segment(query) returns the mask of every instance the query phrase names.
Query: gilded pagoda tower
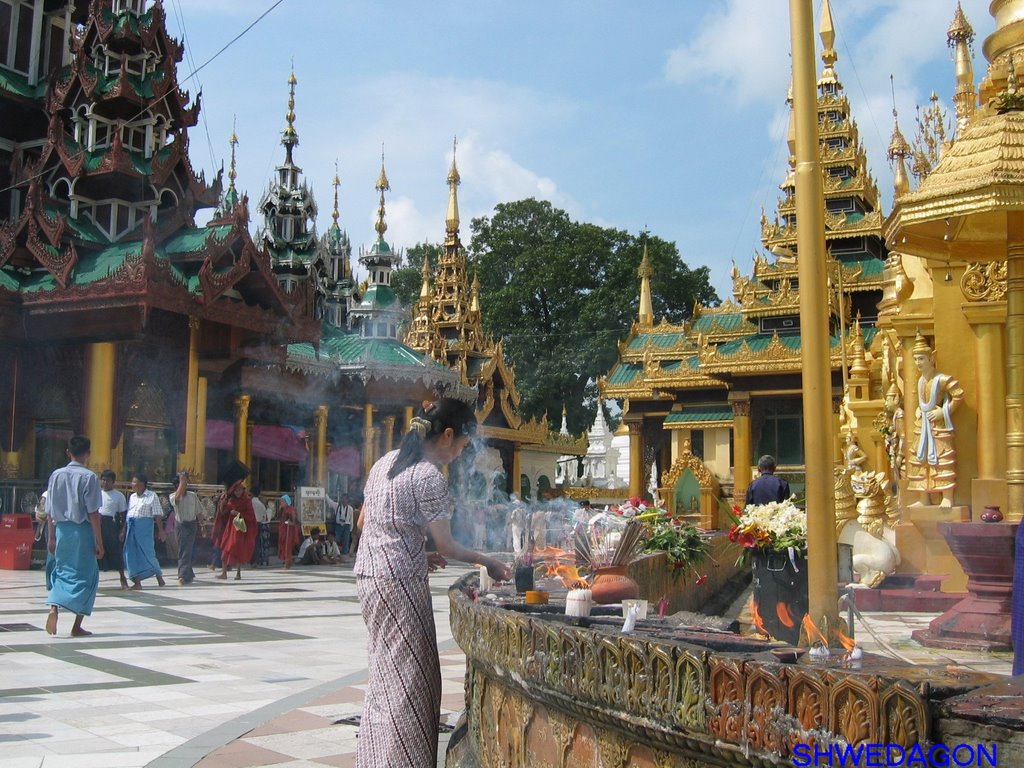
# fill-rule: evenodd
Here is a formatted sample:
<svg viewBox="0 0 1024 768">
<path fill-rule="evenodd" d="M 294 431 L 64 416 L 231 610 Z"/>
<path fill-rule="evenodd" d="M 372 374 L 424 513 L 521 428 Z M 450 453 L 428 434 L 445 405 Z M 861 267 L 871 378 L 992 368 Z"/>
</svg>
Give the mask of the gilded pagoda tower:
<svg viewBox="0 0 1024 768">
<path fill-rule="evenodd" d="M 760 454 L 773 454 L 797 491 L 803 486 L 804 460 L 801 396 L 801 343 L 798 266 L 800 257 L 826 260 L 830 273 L 830 335 L 836 458 L 840 456 L 839 434 L 858 425 L 857 409 L 842 406 L 849 385 L 848 366 L 873 338 L 886 255 L 879 198 L 836 66 L 835 33 L 827 0 L 820 24 L 823 66 L 816 86 L 821 161 L 825 175 L 826 253 L 798 254 L 793 121 L 789 133 L 789 170 L 780 187 L 782 194 L 773 217 L 761 216 L 762 251 L 755 256 L 751 275 L 733 267 L 733 298 L 716 307 L 696 306 L 691 321 L 682 324 L 656 323 L 651 310 L 650 284 L 658 278 L 645 260 L 639 268 L 641 291 L 637 320 L 619 350 L 619 361 L 600 383 L 603 395 L 627 401 L 624 423 L 630 434 L 630 482 L 633 495 L 647 491 L 647 478 L 656 477 L 660 494 L 671 507 L 686 506 L 686 499 L 675 494 L 693 474 L 706 473 L 742 500 Z M 717 505 L 705 491 L 713 482 L 702 483 L 701 523 L 709 528 L 718 525 Z M 870 427 L 874 411 L 864 422 Z"/>
<path fill-rule="evenodd" d="M 397 339 L 400 325 L 407 315 L 391 287 L 391 275 L 402 259 L 402 253 L 394 250 L 384 237 L 387 231 L 385 200 L 385 192 L 390 191 L 390 183 L 387 176 L 382 155 L 381 169 L 375 187 L 379 194 L 379 202 L 375 227 L 377 238 L 370 248 L 360 250 L 359 261 L 368 271 L 367 287 L 362 293 L 359 303 L 350 310 L 351 324 L 365 338 L 382 338 Z"/>
<path fill-rule="evenodd" d="M 258 239 L 271 255 L 275 272 L 285 292 L 292 293 L 299 285 L 312 282 L 312 286 L 305 286 L 306 290 L 315 294 L 321 261 L 321 250 L 316 231 L 317 208 L 312 191 L 303 179 L 302 169 L 295 163 L 294 154 L 300 140 L 295 125 L 295 91 L 297 79 L 293 71 L 288 79 L 289 89 L 288 110 L 286 114 L 286 126 L 282 134 L 281 142 L 285 150 L 285 161 L 275 169 L 275 176 L 262 197 L 260 208 L 265 220 L 265 225 Z"/>
</svg>

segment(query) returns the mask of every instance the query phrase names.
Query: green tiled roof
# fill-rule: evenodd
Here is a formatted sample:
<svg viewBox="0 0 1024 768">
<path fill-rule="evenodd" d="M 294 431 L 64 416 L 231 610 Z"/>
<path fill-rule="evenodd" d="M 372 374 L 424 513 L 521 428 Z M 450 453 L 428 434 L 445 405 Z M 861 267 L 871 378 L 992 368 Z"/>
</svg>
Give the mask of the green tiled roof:
<svg viewBox="0 0 1024 768">
<path fill-rule="evenodd" d="M 370 365 L 376 364 L 388 366 L 406 366 L 420 368 L 442 368 L 438 364 L 395 339 L 369 339 L 361 337 L 358 333 L 346 331 L 326 322 L 322 324 L 319 357 L 312 343 L 296 343 L 288 345 L 288 356 L 301 359 L 313 360 L 317 359 L 324 360 L 341 365 L 353 365 L 362 363 Z"/>
<path fill-rule="evenodd" d="M 607 384 L 614 386 L 622 386 L 630 384 L 634 382 L 642 372 L 642 366 L 628 363 L 620 363 L 614 367 L 608 377 Z"/>
<path fill-rule="evenodd" d="M 683 411 L 670 413 L 664 420 L 664 425 L 679 424 L 696 425 L 706 423 L 733 421 L 733 412 L 731 407 L 727 405 L 721 406 L 708 406 L 686 407 Z"/>
<path fill-rule="evenodd" d="M 670 348 L 674 346 L 681 340 L 687 337 L 683 332 L 671 333 L 645 332 L 640 332 L 629 342 L 628 349 L 632 351 L 640 351 L 649 344 L 657 348 Z"/>
<path fill-rule="evenodd" d="M 390 287 L 380 284 L 369 286 L 363 296 L 359 306 L 362 309 L 382 309 L 391 307 L 397 304 L 398 300 L 396 295 Z"/>
<path fill-rule="evenodd" d="M 48 82 L 45 78 L 34 86 L 30 85 L 26 75 L 4 68 L 0 67 L 0 89 L 16 95 L 31 99 L 41 99 L 45 94 Z"/>
<path fill-rule="evenodd" d="M 749 336 L 722 344 L 716 348 L 720 355 L 731 355 L 741 350 L 744 343 L 753 352 L 764 351 L 772 341 L 772 335 L 758 334 Z M 793 351 L 800 351 L 802 342 L 800 334 L 787 334 L 778 336 L 781 346 Z M 865 346 L 869 346 L 877 333 L 877 327 L 862 327 Z M 836 349 L 839 344 L 839 336 L 829 335 L 829 345 L 831 349 Z"/>
<path fill-rule="evenodd" d="M 714 313 L 706 312 L 693 321 L 691 328 L 692 333 L 708 333 L 717 328 L 728 331 L 737 330 L 745 323 L 742 313 L 738 312 L 730 312 Z"/>
<path fill-rule="evenodd" d="M 233 225 L 220 225 L 193 229 L 185 228 L 180 230 L 162 243 L 160 250 L 168 254 L 168 255 L 201 251 L 212 242 L 219 242 L 227 238 L 233 229 Z"/>
</svg>

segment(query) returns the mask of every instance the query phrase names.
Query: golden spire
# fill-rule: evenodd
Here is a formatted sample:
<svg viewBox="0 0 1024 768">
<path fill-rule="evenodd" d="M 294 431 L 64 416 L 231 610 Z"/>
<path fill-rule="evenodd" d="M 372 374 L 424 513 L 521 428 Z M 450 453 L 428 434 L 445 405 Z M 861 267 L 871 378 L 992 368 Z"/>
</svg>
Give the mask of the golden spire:
<svg viewBox="0 0 1024 768">
<path fill-rule="evenodd" d="M 819 36 L 823 45 L 822 60 L 825 65 L 821 77 L 818 82 L 819 86 L 826 83 L 837 84 L 837 79 L 833 67 L 837 59 L 837 55 L 834 48 L 835 32 L 829 0 L 823 0 L 819 32 Z"/>
<path fill-rule="evenodd" d="M 640 300 L 638 319 L 639 325 L 653 326 L 653 305 L 651 287 L 651 278 L 654 273 L 649 257 L 647 240 L 645 236 L 642 260 L 638 270 L 638 275 L 641 279 Z"/>
<path fill-rule="evenodd" d="M 235 181 L 237 177 L 236 166 L 236 148 L 239 143 L 235 128 L 235 124 L 233 120 L 233 128 L 229 143 L 231 147 L 231 156 L 228 175 L 229 181 L 229 185 L 228 192 L 237 195 Z"/>
<path fill-rule="evenodd" d="M 453 142 L 453 156 L 451 165 L 447 180 L 449 187 L 449 197 L 448 208 L 446 218 L 446 231 L 449 236 L 453 236 L 458 234 L 460 223 L 457 194 L 457 187 L 461 181 L 456 162 L 457 136 Z"/>
<path fill-rule="evenodd" d="M 384 151 L 382 146 L 382 162 L 380 174 L 375 186 L 375 189 L 379 191 L 380 195 L 377 221 L 375 225 L 375 229 L 378 234 L 378 239 L 382 241 L 387 230 L 387 225 L 385 219 L 385 192 L 390 190 L 389 182 L 386 174 L 384 163 Z"/>
<path fill-rule="evenodd" d="M 430 281 L 431 275 L 429 261 L 425 253 L 421 272 L 422 280 L 420 295 L 420 300 L 421 304 L 429 303 L 432 294 L 431 290 Z"/>
<path fill-rule="evenodd" d="M 893 79 L 890 75 L 890 80 L 893 93 L 893 107 L 894 129 L 887 152 L 887 157 L 894 166 L 894 201 L 909 191 L 910 185 L 906 163 L 906 159 L 912 155 L 912 150 L 900 130 L 898 123 L 898 114 L 895 103 Z"/>
<path fill-rule="evenodd" d="M 288 111 L 286 115 L 287 126 L 283 133 L 283 142 L 286 148 L 287 163 L 292 163 L 292 149 L 298 142 L 298 135 L 294 125 L 296 117 L 295 112 L 295 88 L 297 81 L 293 68 L 291 74 L 288 80 L 289 86 L 289 92 Z"/>
<path fill-rule="evenodd" d="M 335 174 L 333 180 L 334 195 L 332 217 L 333 223 L 333 227 L 337 228 L 339 219 L 339 193 L 340 179 L 338 171 L 338 163 L 335 159 Z"/>
<path fill-rule="evenodd" d="M 976 109 L 977 99 L 975 87 L 972 57 L 970 47 L 975 37 L 975 32 L 967 20 L 959 1 L 954 16 L 947 33 L 947 44 L 954 51 L 955 67 L 955 88 L 953 100 L 957 117 L 957 133 L 962 132 L 968 125 Z"/>
<path fill-rule="evenodd" d="M 470 312 L 480 314 L 480 285 L 477 273 L 474 273 L 474 278 L 471 287 L 471 295 Z"/>
</svg>

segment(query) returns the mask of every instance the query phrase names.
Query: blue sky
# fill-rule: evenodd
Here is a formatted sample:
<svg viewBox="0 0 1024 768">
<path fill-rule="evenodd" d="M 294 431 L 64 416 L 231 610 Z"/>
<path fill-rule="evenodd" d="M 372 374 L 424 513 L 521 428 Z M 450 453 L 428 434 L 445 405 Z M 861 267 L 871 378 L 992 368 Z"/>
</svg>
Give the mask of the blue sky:
<svg viewBox="0 0 1024 768">
<path fill-rule="evenodd" d="M 228 138 L 237 119 L 239 189 L 249 193 L 257 227 L 256 205 L 284 151 L 279 142 L 287 108 L 287 81 L 294 59 L 299 147 L 295 155 L 318 199 L 320 232 L 330 225 L 335 159 L 339 164 L 341 222 L 355 246 L 372 244 L 382 143 L 392 190 L 387 199 L 388 239 L 396 248 L 443 239 L 452 138 L 459 136 L 460 200 L 465 241 L 471 217 L 489 214 L 497 203 L 532 196 L 550 200 L 576 219 L 638 232 L 644 229 L 676 243 L 689 266 L 708 265 L 721 298 L 730 294 L 729 268 L 733 259 L 746 273 L 759 242 L 760 208 L 772 214 L 786 170 L 786 93 L 789 77 L 789 20 L 786 0 L 431 0 L 286 0 L 184 87 L 193 94 L 203 87 L 203 116 L 190 135 L 193 164 L 210 175 L 229 155 Z M 891 201 L 891 172 L 883 154 L 892 131 L 890 74 L 894 75 L 901 128 L 909 140 L 915 132 L 914 109 L 936 91 L 952 116 L 953 69 L 945 34 L 957 3 L 944 0 L 832 0 L 839 58 L 838 66 L 888 211 Z M 188 45 L 178 76 L 182 80 L 273 4 L 273 0 L 164 0 L 170 32 Z M 986 0 L 961 0 L 978 37 L 974 46 L 977 80 L 986 72 L 980 45 L 995 27 Z"/>
</svg>

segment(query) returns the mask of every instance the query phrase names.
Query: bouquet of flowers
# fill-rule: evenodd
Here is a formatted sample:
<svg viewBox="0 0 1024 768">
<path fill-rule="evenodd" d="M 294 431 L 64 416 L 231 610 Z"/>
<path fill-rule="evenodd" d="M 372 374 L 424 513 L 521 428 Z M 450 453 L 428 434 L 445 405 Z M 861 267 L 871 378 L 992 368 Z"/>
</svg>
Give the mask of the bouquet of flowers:
<svg viewBox="0 0 1024 768">
<path fill-rule="evenodd" d="M 761 504 L 749 504 L 741 512 L 738 507 L 734 507 L 732 516 L 734 523 L 728 533 L 729 539 L 744 548 L 741 559 L 751 550 L 778 552 L 790 550 L 801 552 L 805 551 L 807 546 L 807 529 L 806 512 L 798 507 L 792 497 L 784 501 Z"/>
</svg>

